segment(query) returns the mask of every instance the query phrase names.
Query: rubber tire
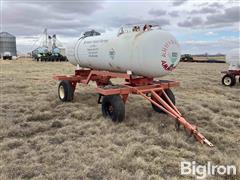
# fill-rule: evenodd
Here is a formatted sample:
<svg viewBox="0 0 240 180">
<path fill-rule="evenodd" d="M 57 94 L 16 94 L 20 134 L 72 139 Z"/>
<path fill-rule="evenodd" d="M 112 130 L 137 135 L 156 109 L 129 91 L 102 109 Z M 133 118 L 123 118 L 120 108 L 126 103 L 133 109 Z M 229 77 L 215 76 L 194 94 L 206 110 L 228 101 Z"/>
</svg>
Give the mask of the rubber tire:
<svg viewBox="0 0 240 180">
<path fill-rule="evenodd" d="M 165 92 L 168 96 L 172 103 L 175 105 L 176 103 L 175 97 L 172 91 L 170 90 L 172 89 L 166 89 L 164 90 Z M 156 106 L 152 103 L 152 106 L 153 110 L 159 113 L 166 113 L 164 111 Z M 163 94 L 160 96 L 164 101 L 168 102 L 165 96 Z M 153 99 L 153 95 L 151 98 Z"/>
<path fill-rule="evenodd" d="M 73 100 L 74 94 L 74 88 L 71 83 L 70 81 L 64 80 L 60 82 L 58 88 L 58 95 L 59 99 L 63 102 L 69 102 Z M 60 88 L 63 87 L 64 92 L 64 96 L 63 99 L 60 95 Z"/>
<path fill-rule="evenodd" d="M 233 76 L 227 74 L 223 76 L 222 80 L 222 84 L 226 86 L 234 86 L 236 83 L 236 78 Z M 228 85 L 227 83 L 226 85 L 224 81 L 225 79 L 226 78 L 230 78 L 231 80 L 230 84 Z"/>
<path fill-rule="evenodd" d="M 125 105 L 120 95 L 109 95 L 107 96 L 103 96 L 102 103 L 102 113 L 105 118 L 109 118 L 114 122 L 118 122 L 118 123 L 122 122 L 125 118 Z M 112 106 L 112 112 L 109 112 L 109 107 Z"/>
</svg>

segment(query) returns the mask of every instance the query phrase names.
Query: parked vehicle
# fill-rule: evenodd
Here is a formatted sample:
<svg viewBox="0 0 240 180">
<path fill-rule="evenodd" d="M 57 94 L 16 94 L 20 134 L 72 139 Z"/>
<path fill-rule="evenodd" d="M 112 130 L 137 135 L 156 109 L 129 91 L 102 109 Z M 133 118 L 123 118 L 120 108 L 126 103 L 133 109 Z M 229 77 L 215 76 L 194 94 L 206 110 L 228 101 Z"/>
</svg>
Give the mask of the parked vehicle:
<svg viewBox="0 0 240 180">
<path fill-rule="evenodd" d="M 3 60 L 8 60 L 6 59 L 12 60 L 12 56 L 10 52 L 4 52 L 3 56 Z"/>
</svg>

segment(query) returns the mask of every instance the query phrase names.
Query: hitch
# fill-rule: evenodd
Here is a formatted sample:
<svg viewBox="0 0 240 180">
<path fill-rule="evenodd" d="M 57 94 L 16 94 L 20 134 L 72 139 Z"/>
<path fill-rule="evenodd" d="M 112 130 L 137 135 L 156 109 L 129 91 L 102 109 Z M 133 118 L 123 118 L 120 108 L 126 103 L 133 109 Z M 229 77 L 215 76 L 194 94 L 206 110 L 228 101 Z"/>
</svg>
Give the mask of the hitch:
<svg viewBox="0 0 240 180">
<path fill-rule="evenodd" d="M 198 131 L 196 126 L 192 125 L 188 122 L 185 119 L 181 114 L 177 108 L 172 102 L 168 96 L 164 91 L 163 89 L 158 89 L 156 90 L 150 90 L 150 91 L 153 96 L 157 101 L 158 102 L 155 101 L 150 97 L 145 94 L 145 91 L 137 90 L 139 94 L 156 106 L 166 113 L 170 115 L 172 117 L 176 119 L 176 123 L 175 126 L 177 130 L 181 127 L 179 126 L 182 125 L 185 129 L 187 131 L 192 135 L 194 136 L 196 140 L 200 142 L 201 144 L 205 144 L 211 147 L 215 146 L 208 140 Z M 165 100 L 161 97 L 160 97 L 159 93 L 164 96 L 166 100 Z"/>
</svg>

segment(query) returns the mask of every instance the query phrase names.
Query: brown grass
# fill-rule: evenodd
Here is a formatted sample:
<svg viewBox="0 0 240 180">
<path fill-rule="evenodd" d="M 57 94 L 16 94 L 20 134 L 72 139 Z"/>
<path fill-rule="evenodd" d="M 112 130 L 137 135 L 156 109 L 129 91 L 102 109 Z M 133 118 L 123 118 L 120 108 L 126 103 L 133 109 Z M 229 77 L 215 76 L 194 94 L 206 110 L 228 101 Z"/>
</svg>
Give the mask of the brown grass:
<svg viewBox="0 0 240 180">
<path fill-rule="evenodd" d="M 43 63 L 20 59 L 16 61 L 0 61 L 1 69 L 1 79 L 0 150 L 0 179 L 15 179 L 19 178 L 52 179 L 185 179 L 186 177 L 180 176 L 180 160 L 194 161 L 204 164 L 209 160 L 214 164 L 234 164 L 238 166 L 238 173 L 240 164 L 239 152 L 240 146 L 240 95 L 240 85 L 231 88 L 222 86 L 220 71 L 228 67 L 224 64 L 217 64 L 181 63 L 177 69 L 165 79 L 178 79 L 182 85 L 174 90 L 179 108 L 189 122 L 197 125 L 199 129 L 216 147 L 212 148 L 202 145 L 187 137 L 182 129 L 179 133 L 174 130 L 174 120 L 166 115 L 155 113 L 148 102 L 137 96 L 131 96 L 126 106 L 126 121 L 120 124 L 114 124 L 109 120 L 102 118 L 101 108 L 97 103 L 97 96 L 94 92 L 93 84 L 86 86 L 78 86 L 74 101 L 70 103 L 61 103 L 57 96 L 57 82 L 52 79 L 53 74 L 70 74 L 74 73 L 74 67 L 68 63 Z M 228 179 L 240 179 L 239 174 Z M 223 179 L 227 177 L 218 177 Z"/>
</svg>

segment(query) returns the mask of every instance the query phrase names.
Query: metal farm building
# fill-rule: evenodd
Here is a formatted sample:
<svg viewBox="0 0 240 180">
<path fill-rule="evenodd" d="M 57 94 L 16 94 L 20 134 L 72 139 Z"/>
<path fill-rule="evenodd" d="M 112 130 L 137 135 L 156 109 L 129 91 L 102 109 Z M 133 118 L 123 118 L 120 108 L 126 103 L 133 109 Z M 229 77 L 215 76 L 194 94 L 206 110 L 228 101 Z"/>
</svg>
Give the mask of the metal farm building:
<svg viewBox="0 0 240 180">
<path fill-rule="evenodd" d="M 4 52 L 10 52 L 12 56 L 16 56 L 17 55 L 16 48 L 16 37 L 12 35 L 9 33 L 5 32 L 1 32 L 0 35 L 0 55 L 3 56 Z"/>
</svg>

